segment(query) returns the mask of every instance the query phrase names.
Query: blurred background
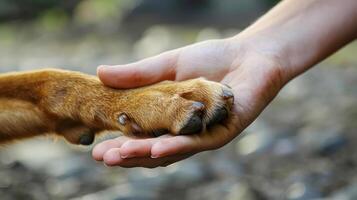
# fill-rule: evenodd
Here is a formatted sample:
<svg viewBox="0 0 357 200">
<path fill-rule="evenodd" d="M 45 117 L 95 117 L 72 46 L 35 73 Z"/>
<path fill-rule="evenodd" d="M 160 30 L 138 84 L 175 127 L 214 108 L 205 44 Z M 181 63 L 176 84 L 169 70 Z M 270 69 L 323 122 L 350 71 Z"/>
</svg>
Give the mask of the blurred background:
<svg viewBox="0 0 357 200">
<path fill-rule="evenodd" d="M 288 84 L 279 95 L 257 120 L 245 132 L 246 136 L 235 140 L 220 150 L 203 153 L 165 168 L 149 169 L 134 169 L 108 168 L 91 159 L 89 148 L 71 146 L 61 140 L 55 141 L 51 138 L 36 138 L 0 148 L 0 200 L 34 199 L 135 200 L 178 199 L 200 200 L 307 199 L 357 199 L 357 133 L 357 67 L 357 44 L 354 42 L 343 49 L 311 70 Z M 96 66 L 100 64 L 121 64 L 130 62 L 168 50 L 203 40 L 228 37 L 236 34 L 278 2 L 274 0 L 145 0 L 68 0 L 64 1 L 48 0 L 0 0 L 0 72 L 29 70 L 47 67 L 53 67 L 75 70 L 95 74 Z"/>
</svg>

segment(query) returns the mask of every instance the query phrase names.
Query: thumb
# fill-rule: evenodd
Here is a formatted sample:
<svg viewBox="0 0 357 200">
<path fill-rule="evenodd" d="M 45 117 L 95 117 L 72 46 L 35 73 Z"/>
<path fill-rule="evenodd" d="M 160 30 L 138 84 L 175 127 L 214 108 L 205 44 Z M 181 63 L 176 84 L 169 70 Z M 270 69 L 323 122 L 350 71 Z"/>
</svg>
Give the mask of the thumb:
<svg viewBox="0 0 357 200">
<path fill-rule="evenodd" d="M 175 80 L 175 68 L 178 55 L 178 51 L 169 51 L 171 52 L 166 52 L 159 55 L 142 60 L 134 63 L 123 65 L 108 66 L 102 65 L 97 68 L 97 74 L 100 80 L 106 85 L 111 87 L 120 88 L 131 88 L 138 87 L 151 84 L 165 80 Z"/>
</svg>

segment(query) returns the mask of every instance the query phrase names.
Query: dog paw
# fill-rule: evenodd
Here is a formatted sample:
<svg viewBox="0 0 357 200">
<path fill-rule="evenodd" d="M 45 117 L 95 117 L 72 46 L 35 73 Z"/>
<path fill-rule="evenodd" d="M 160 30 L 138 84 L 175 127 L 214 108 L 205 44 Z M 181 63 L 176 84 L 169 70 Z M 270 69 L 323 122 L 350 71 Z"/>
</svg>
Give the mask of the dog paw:
<svg viewBox="0 0 357 200">
<path fill-rule="evenodd" d="M 178 117 L 174 120 L 173 127 L 170 131 L 174 134 L 182 135 L 199 133 L 216 124 L 222 123 L 231 115 L 231 111 L 234 101 L 234 96 L 229 86 L 223 85 L 219 83 L 210 81 L 200 78 L 183 82 L 175 91 L 174 89 L 174 94 L 178 95 L 185 101 L 189 102 L 191 104 L 186 110 L 182 111 L 184 114 L 177 114 L 177 116 L 181 116 L 183 117 Z"/>
<path fill-rule="evenodd" d="M 127 91 L 130 95 L 126 97 L 127 101 L 126 107 L 121 109 L 115 116 L 118 127 L 124 134 L 139 137 L 156 137 L 165 134 L 182 135 L 193 134 L 202 132 L 218 123 L 222 123 L 230 116 L 234 100 L 234 96 L 231 90 L 228 86 L 200 78 L 181 82 L 177 82 L 167 81 L 154 85 Z"/>
<path fill-rule="evenodd" d="M 96 134 L 105 130 L 118 130 L 128 136 L 141 137 L 156 137 L 165 134 L 182 135 L 193 134 L 203 132 L 216 124 L 223 123 L 231 116 L 231 111 L 234 101 L 234 97 L 230 88 L 225 85 L 200 78 L 180 82 L 166 81 L 156 84 L 140 88 L 123 90 L 105 87 L 97 78 L 89 76 L 70 72 L 60 76 L 53 75 L 51 81 L 49 81 L 42 91 L 44 98 L 39 104 L 52 121 L 56 121 L 56 128 L 54 132 L 65 137 L 70 143 L 87 145 L 92 143 Z"/>
</svg>

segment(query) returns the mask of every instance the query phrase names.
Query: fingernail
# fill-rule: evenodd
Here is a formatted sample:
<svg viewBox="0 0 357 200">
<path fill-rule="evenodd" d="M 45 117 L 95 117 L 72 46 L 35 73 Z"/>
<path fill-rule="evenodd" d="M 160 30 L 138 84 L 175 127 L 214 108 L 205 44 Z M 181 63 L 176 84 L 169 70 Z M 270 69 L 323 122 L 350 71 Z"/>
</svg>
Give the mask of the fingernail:
<svg viewBox="0 0 357 200">
<path fill-rule="evenodd" d="M 151 155 L 151 159 L 152 157 L 154 159 L 160 157 L 157 155 Z"/>
<path fill-rule="evenodd" d="M 101 65 L 99 66 L 98 66 L 97 70 L 104 70 L 117 69 L 117 66 L 115 65 Z"/>
<path fill-rule="evenodd" d="M 98 65 L 98 70 L 101 69 L 108 68 L 110 66 L 108 65 L 100 65 L 99 67 Z"/>
<path fill-rule="evenodd" d="M 128 155 L 121 155 L 122 160 L 123 159 L 128 158 Z"/>
<path fill-rule="evenodd" d="M 96 72 L 98 76 L 103 72 L 103 70 L 107 69 L 109 67 L 106 65 L 100 65 L 99 67 L 98 65 Z"/>
</svg>

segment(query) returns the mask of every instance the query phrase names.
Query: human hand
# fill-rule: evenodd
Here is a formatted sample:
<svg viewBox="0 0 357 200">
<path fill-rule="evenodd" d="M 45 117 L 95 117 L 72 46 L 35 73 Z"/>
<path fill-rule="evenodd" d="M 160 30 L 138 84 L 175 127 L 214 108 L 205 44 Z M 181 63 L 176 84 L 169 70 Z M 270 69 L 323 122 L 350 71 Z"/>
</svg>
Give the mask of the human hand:
<svg viewBox="0 0 357 200">
<path fill-rule="evenodd" d="M 285 64 L 277 51 L 273 50 L 274 44 L 268 46 L 258 45 L 257 39 L 250 39 L 230 38 L 230 39 L 206 41 L 163 53 L 159 55 L 132 64 L 116 66 L 102 66 L 98 68 L 98 76 L 104 84 L 117 88 L 129 88 L 142 86 L 165 80 L 173 80 L 180 81 L 200 77 L 204 77 L 210 80 L 220 82 L 231 87 L 235 98 L 235 104 L 233 110 L 233 116 L 223 125 L 217 125 L 204 134 L 171 136 L 165 135 L 157 138 L 139 139 L 134 139 L 123 136 L 102 142 L 96 145 L 92 152 L 93 158 L 104 163 L 109 166 L 136 167 L 146 167 L 151 168 L 159 166 L 165 166 L 186 158 L 200 152 L 219 148 L 228 143 L 243 131 L 260 113 L 273 98 L 287 81 L 281 66 Z"/>
<path fill-rule="evenodd" d="M 312 1 L 283 1 L 245 30 L 233 38 L 221 40 L 208 41 L 192 45 L 171 51 L 128 65 L 102 67 L 98 68 L 98 74 L 103 83 L 109 86 L 121 88 L 128 88 L 141 86 L 165 80 L 175 80 L 179 81 L 203 76 L 210 80 L 217 81 L 231 86 L 235 97 L 234 116 L 229 119 L 225 125 L 216 125 L 209 133 L 187 136 L 163 136 L 158 138 L 142 139 L 133 139 L 122 137 L 100 143 L 93 150 L 93 158 L 111 166 L 115 165 L 126 167 L 133 167 L 137 166 L 148 167 L 164 166 L 185 158 L 202 151 L 219 148 L 230 141 L 252 122 L 289 80 L 300 74 L 356 38 L 357 29 L 355 25 L 357 1 L 353 0 L 344 0 L 342 4 L 340 0 L 323 1 L 319 0 Z M 301 22 L 304 22 L 304 29 L 301 28 Z"/>
</svg>

